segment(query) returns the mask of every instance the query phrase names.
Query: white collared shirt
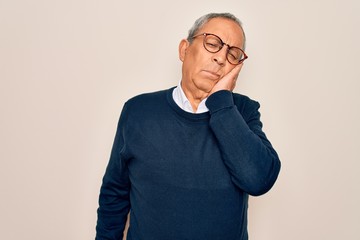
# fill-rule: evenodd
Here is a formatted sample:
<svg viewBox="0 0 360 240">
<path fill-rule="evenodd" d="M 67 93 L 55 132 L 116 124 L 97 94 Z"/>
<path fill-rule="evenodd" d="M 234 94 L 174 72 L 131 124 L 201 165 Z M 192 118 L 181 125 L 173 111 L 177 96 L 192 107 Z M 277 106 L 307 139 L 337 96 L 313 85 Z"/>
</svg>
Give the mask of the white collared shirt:
<svg viewBox="0 0 360 240">
<path fill-rule="evenodd" d="M 181 81 L 180 81 L 176 88 L 173 91 L 172 96 L 175 102 L 179 107 L 185 111 L 190 113 L 194 113 L 198 114 L 201 113 L 207 112 L 210 110 L 206 107 L 205 103 L 207 99 L 208 98 L 203 99 L 198 106 L 197 111 L 195 112 L 193 111 L 192 107 L 181 86 Z"/>
</svg>

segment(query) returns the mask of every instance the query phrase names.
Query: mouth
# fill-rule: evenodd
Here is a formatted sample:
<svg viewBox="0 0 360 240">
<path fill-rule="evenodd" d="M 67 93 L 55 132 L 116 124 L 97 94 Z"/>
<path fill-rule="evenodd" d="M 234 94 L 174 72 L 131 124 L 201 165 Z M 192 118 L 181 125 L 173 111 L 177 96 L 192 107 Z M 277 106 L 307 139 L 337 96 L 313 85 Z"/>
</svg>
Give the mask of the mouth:
<svg viewBox="0 0 360 240">
<path fill-rule="evenodd" d="M 215 72 L 207 70 L 203 70 L 203 72 L 206 76 L 207 77 L 213 80 L 218 80 L 220 77 L 220 75 Z"/>
</svg>

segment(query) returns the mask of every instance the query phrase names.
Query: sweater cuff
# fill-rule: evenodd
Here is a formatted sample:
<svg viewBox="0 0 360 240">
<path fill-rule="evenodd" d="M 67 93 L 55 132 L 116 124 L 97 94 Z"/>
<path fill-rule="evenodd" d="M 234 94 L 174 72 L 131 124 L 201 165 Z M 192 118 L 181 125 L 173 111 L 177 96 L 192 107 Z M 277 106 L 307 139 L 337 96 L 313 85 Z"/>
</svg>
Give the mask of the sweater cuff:
<svg viewBox="0 0 360 240">
<path fill-rule="evenodd" d="M 231 107 L 234 105 L 233 96 L 231 91 L 223 90 L 221 90 L 214 93 L 209 96 L 205 103 L 211 114 L 218 111 L 222 109 Z"/>
</svg>

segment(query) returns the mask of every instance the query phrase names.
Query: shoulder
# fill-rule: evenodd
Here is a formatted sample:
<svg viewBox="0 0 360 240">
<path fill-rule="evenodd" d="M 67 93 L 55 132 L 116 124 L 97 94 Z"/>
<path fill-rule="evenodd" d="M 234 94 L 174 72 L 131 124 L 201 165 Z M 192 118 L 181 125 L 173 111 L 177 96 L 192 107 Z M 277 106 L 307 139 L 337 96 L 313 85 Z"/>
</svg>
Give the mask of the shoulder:
<svg viewBox="0 0 360 240">
<path fill-rule="evenodd" d="M 125 105 L 126 105 L 129 107 L 140 107 L 153 106 L 154 104 L 158 104 L 165 101 L 167 92 L 171 90 L 172 89 L 165 89 L 167 90 L 155 91 L 156 92 L 143 93 L 133 97 L 126 101 Z"/>
<path fill-rule="evenodd" d="M 135 117 L 141 117 L 146 115 L 147 114 L 152 114 L 155 112 L 161 111 L 161 109 L 165 109 L 167 105 L 167 95 L 171 92 L 173 88 L 169 88 L 171 89 L 167 89 L 159 91 L 139 94 L 139 95 L 133 97 L 127 100 L 124 105 L 123 110 L 124 111 L 128 114 Z"/>
</svg>

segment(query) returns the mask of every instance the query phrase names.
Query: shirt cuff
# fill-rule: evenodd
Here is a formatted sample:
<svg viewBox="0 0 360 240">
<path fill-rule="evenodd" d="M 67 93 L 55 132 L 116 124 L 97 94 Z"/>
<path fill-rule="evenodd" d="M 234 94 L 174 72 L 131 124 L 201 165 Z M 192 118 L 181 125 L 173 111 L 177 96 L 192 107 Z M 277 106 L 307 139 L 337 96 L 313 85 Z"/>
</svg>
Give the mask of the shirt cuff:
<svg viewBox="0 0 360 240">
<path fill-rule="evenodd" d="M 231 91 L 223 90 L 221 90 L 214 93 L 209 96 L 205 103 L 210 112 L 210 114 L 214 113 L 222 109 L 227 108 L 234 106 L 233 96 Z"/>
</svg>

